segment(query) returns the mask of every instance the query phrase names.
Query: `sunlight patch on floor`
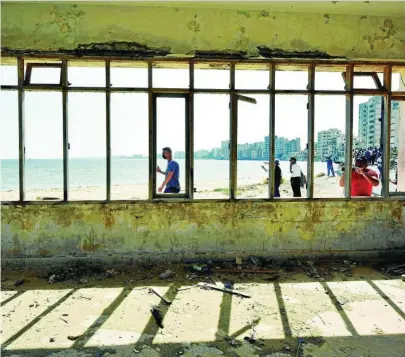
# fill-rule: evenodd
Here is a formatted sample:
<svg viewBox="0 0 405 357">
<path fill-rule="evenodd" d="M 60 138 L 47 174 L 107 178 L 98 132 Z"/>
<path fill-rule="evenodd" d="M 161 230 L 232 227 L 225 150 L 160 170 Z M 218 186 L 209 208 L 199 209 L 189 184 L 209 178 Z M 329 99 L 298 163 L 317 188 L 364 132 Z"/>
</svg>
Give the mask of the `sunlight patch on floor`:
<svg viewBox="0 0 405 357">
<path fill-rule="evenodd" d="M 71 291 L 71 289 L 65 289 L 63 290 L 33 290 L 27 291 L 4 305 L 2 308 L 2 323 L 1 342 L 2 344 L 8 340 L 45 311 L 63 297 Z"/>
<path fill-rule="evenodd" d="M 400 316 L 378 293 L 374 288 L 365 281 L 348 281 L 346 282 L 332 282 L 326 283 L 330 288 L 342 306 L 343 309 L 359 335 L 405 334 L 405 321 Z"/>
<path fill-rule="evenodd" d="M 292 335 L 301 337 L 308 336 L 323 336 L 327 337 L 338 336 L 350 336 L 351 334 L 348 330 L 342 318 L 332 302 L 329 296 L 321 284 L 317 282 L 312 282 L 308 283 L 284 283 L 280 284 L 283 299 Z"/>
<path fill-rule="evenodd" d="M 280 312 L 273 284 L 235 284 L 233 288 L 239 288 L 251 294 L 251 298 L 232 297 L 231 313 L 230 317 L 229 336 L 242 341 L 244 337 L 249 336 L 254 332 L 255 338 L 260 339 L 281 339 L 285 338 Z"/>
<path fill-rule="evenodd" d="M 72 346 L 75 341 L 68 339 L 68 336 L 79 336 L 86 332 L 88 328 L 92 325 L 107 307 L 116 299 L 123 289 L 121 288 L 84 288 L 77 291 L 45 316 L 36 324 L 23 334 L 7 347 L 8 350 L 19 349 L 25 349 L 68 348 Z M 50 339 L 54 339 L 53 343 Z"/>
<path fill-rule="evenodd" d="M 144 288 L 140 287 L 133 289 L 95 334 L 90 339 L 84 347 L 110 346 L 114 346 L 132 344 L 137 343 L 152 316 L 150 311 L 151 305 L 158 305 L 161 301 L 159 297 L 153 294 L 148 293 L 150 286 Z M 164 295 L 169 290 L 169 286 L 164 287 L 154 287 Z"/>
<path fill-rule="evenodd" d="M 405 282 L 398 279 L 393 280 L 374 280 L 372 281 L 387 297 L 391 299 L 392 302 L 396 304 L 396 305 L 401 311 L 405 313 Z"/>
<path fill-rule="evenodd" d="M 193 287 L 187 290 L 179 291 L 168 311 L 164 319 L 163 324 L 168 328 L 160 329 L 153 341 L 154 344 L 165 343 L 209 342 L 215 340 L 219 321 L 222 297 L 223 293 L 218 291 L 204 290 L 197 287 Z"/>
<path fill-rule="evenodd" d="M 10 298 L 18 293 L 17 291 L 1 291 L 0 298 L 0 303 L 1 303 Z"/>
</svg>

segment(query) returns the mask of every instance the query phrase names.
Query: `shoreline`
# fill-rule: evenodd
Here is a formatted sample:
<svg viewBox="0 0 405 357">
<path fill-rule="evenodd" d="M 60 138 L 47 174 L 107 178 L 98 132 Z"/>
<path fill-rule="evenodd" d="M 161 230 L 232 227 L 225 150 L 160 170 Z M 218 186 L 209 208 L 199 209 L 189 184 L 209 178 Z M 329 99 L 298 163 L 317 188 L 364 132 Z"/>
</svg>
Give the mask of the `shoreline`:
<svg viewBox="0 0 405 357">
<path fill-rule="evenodd" d="M 194 199 L 227 199 L 229 196 L 229 181 L 224 180 L 222 181 L 209 182 L 201 183 L 195 182 L 196 191 L 194 194 Z M 314 197 L 319 198 L 323 198 L 344 197 L 343 192 L 343 188 L 339 186 L 340 176 L 330 177 L 324 176 L 314 178 Z M 135 185 L 111 185 L 111 200 L 148 200 L 148 185 Z M 263 178 L 263 182 L 251 181 L 247 179 L 243 180 L 238 180 L 237 198 L 245 199 L 264 198 L 268 198 L 268 185 Z M 88 186 L 86 187 L 80 187 L 70 188 L 69 193 L 69 200 L 73 201 L 96 200 L 106 200 L 106 186 Z M 57 201 L 63 199 L 63 189 L 31 189 L 26 191 L 26 201 Z M 292 191 L 289 179 L 284 179 L 280 187 L 281 198 L 293 198 Z M 0 201 L 14 201 L 18 200 L 18 190 L 0 191 Z M 306 197 L 306 188 L 301 189 L 302 197 Z"/>
</svg>

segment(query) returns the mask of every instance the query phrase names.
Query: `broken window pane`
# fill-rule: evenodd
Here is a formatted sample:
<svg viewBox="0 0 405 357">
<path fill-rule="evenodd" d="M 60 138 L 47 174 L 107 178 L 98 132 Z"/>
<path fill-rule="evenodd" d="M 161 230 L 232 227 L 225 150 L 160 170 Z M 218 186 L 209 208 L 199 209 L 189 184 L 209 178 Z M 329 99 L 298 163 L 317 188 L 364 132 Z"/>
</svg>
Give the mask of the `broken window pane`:
<svg viewBox="0 0 405 357">
<path fill-rule="evenodd" d="M 62 93 L 56 92 L 26 92 L 24 101 L 25 107 L 25 184 L 26 192 L 25 196 L 26 200 L 59 200 L 63 199 L 63 132 L 62 109 Z"/>
<path fill-rule="evenodd" d="M 268 165 L 264 163 L 269 160 L 268 134 L 269 136 L 269 108 L 270 100 L 269 95 L 249 95 L 250 98 L 256 99 L 256 104 L 251 103 L 238 100 L 238 130 L 237 161 L 237 188 L 236 197 L 241 199 L 256 198 L 265 198 L 269 197 L 268 182 Z"/>
<path fill-rule="evenodd" d="M 106 200 L 106 120 L 105 105 L 106 101 L 104 93 L 80 93 L 71 92 L 68 96 L 69 138 L 70 147 L 69 154 L 69 200 Z"/>
<path fill-rule="evenodd" d="M 154 88 L 189 88 L 189 68 L 188 63 L 186 64 L 164 63 L 154 62 L 153 67 L 152 79 Z"/>
<path fill-rule="evenodd" d="M 1 90 L 0 93 L 0 105 L 1 109 L 0 122 L 0 139 L 1 177 L 0 200 L 3 201 L 15 201 L 19 200 L 19 144 L 18 121 L 18 92 Z"/>
<path fill-rule="evenodd" d="M 163 173 L 174 172 L 172 180 L 159 193 L 158 188 L 163 185 L 165 178 L 165 174 L 157 173 L 156 178 L 156 194 L 164 193 L 169 194 L 177 193 L 184 194 L 186 189 L 185 185 L 187 173 L 185 169 L 186 167 L 186 139 L 185 134 L 186 130 L 185 126 L 186 104 L 185 98 L 178 98 L 158 97 L 156 100 L 156 141 L 157 165 Z M 162 158 L 163 153 L 162 149 L 167 147 L 171 149 L 173 161 L 176 163 L 170 162 L 170 167 L 168 160 Z"/>
<path fill-rule="evenodd" d="M 230 126 L 230 117 L 229 110 L 230 96 L 223 94 L 194 94 L 194 101 L 194 199 L 219 199 L 229 198 L 229 160 Z M 207 108 L 210 109 L 207 116 Z"/>
<path fill-rule="evenodd" d="M 30 81 L 26 84 L 52 84 L 57 85 L 61 84 L 61 68 L 54 67 L 38 66 L 35 65 L 29 66 L 29 64 L 26 64 L 26 70 L 27 72 L 27 67 L 31 67 L 31 71 L 30 78 L 26 78 Z"/>
<path fill-rule="evenodd" d="M 105 62 L 90 62 L 86 61 L 76 62 L 68 62 L 68 81 L 70 86 L 75 87 L 106 87 Z"/>
<path fill-rule="evenodd" d="M 354 96 L 353 117 L 353 162 L 352 171 L 355 166 L 357 158 L 362 157 L 366 158 L 365 166 L 371 175 L 377 179 L 381 180 L 382 176 L 382 146 L 381 137 L 383 122 L 383 97 L 379 96 Z M 352 196 L 381 196 L 381 181 L 377 187 L 371 187 L 357 174 L 353 174 L 352 179 L 354 178 L 358 181 L 352 185 Z"/>
<path fill-rule="evenodd" d="M 279 189 L 281 198 L 289 198 L 293 197 L 293 186 L 295 191 L 294 197 L 306 197 L 306 186 L 304 182 L 299 180 L 301 171 L 306 177 L 307 173 L 307 160 L 308 154 L 307 150 L 308 126 L 308 118 L 307 109 L 308 97 L 305 95 L 276 95 L 275 102 L 275 159 L 279 160 L 282 177 Z M 296 158 L 296 166 L 290 167 L 290 157 Z"/>
<path fill-rule="evenodd" d="M 111 93 L 111 198 L 114 200 L 135 200 L 148 198 L 148 187 L 149 167 L 148 152 L 149 148 L 148 139 L 148 95 L 145 93 Z"/>
<path fill-rule="evenodd" d="M 285 70 L 285 68 L 277 66 L 275 74 L 275 84 L 276 90 L 306 90 L 308 83 L 308 72 L 307 68 L 303 68 L 296 70 Z"/>
<path fill-rule="evenodd" d="M 18 79 L 17 62 L 14 60 L 7 60 L 7 63 L 1 63 L 0 68 L 0 81 L 1 85 L 18 85 Z"/>
<path fill-rule="evenodd" d="M 148 70 L 147 63 L 143 62 L 135 62 L 131 63 L 125 62 L 111 62 L 110 67 L 111 87 L 117 87 L 115 88 L 123 87 L 148 88 Z"/>
<path fill-rule="evenodd" d="M 346 100 L 345 96 L 327 96 L 317 95 L 315 98 L 315 133 L 314 156 L 314 197 L 318 198 L 337 197 L 344 197 L 344 188 L 340 186 L 339 182 L 345 162 L 345 136 L 346 114 Z"/>
<path fill-rule="evenodd" d="M 195 64 L 194 73 L 194 87 L 198 89 L 230 89 L 230 67 L 228 64 L 210 63 L 212 64 L 203 63 Z"/>
</svg>

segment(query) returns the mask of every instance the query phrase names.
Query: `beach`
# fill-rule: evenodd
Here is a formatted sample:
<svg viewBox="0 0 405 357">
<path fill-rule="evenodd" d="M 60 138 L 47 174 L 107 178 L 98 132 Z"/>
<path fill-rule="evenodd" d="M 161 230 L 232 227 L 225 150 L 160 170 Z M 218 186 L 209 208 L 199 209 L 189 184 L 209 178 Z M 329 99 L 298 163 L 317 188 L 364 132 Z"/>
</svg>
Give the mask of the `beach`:
<svg viewBox="0 0 405 357">
<path fill-rule="evenodd" d="M 111 200 L 146 200 L 148 197 L 148 185 L 112 185 L 111 190 Z M 229 196 L 228 181 L 206 182 L 203 187 L 196 184 L 196 191 L 194 194 L 194 199 L 227 199 Z M 322 197 L 326 198 L 335 197 L 343 197 L 343 189 L 338 185 L 339 177 L 331 177 L 323 176 L 314 179 L 314 197 Z M 106 196 L 106 188 L 101 186 L 89 186 L 85 187 L 74 187 L 69 190 L 69 200 L 75 201 L 94 200 L 105 200 Z M 268 185 L 264 183 L 265 179 L 261 182 L 239 182 L 237 193 L 237 198 L 243 199 L 268 198 Z M 35 189 L 27 190 L 25 199 L 29 201 L 63 200 L 63 190 L 59 188 L 49 189 Z M 280 187 L 281 198 L 291 198 L 293 197 L 290 183 L 288 179 L 284 179 L 283 183 Z M 0 192 L 1 201 L 12 201 L 18 199 L 18 191 L 14 189 Z M 306 188 L 302 189 L 302 197 L 306 197 Z"/>
</svg>

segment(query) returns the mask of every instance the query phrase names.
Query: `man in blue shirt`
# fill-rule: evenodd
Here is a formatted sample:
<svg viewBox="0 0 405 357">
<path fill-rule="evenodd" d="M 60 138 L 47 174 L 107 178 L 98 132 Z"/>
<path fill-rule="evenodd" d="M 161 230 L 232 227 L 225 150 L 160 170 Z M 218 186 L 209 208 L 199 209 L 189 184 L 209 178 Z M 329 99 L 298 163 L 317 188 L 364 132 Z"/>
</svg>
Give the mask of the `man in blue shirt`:
<svg viewBox="0 0 405 357">
<path fill-rule="evenodd" d="M 334 171 L 333 162 L 330 156 L 329 158 L 328 156 L 327 161 L 327 176 L 330 176 L 330 173 L 332 173 L 333 178 L 335 175 Z"/>
<path fill-rule="evenodd" d="M 162 149 L 162 157 L 168 161 L 168 163 L 166 171 L 162 171 L 158 165 L 156 171 L 166 176 L 164 181 L 158 189 L 158 193 L 162 192 L 164 187 L 166 186 L 164 193 L 179 193 L 180 191 L 179 174 L 180 172 L 178 163 L 172 159 L 172 151 L 170 147 L 166 147 Z"/>
</svg>

